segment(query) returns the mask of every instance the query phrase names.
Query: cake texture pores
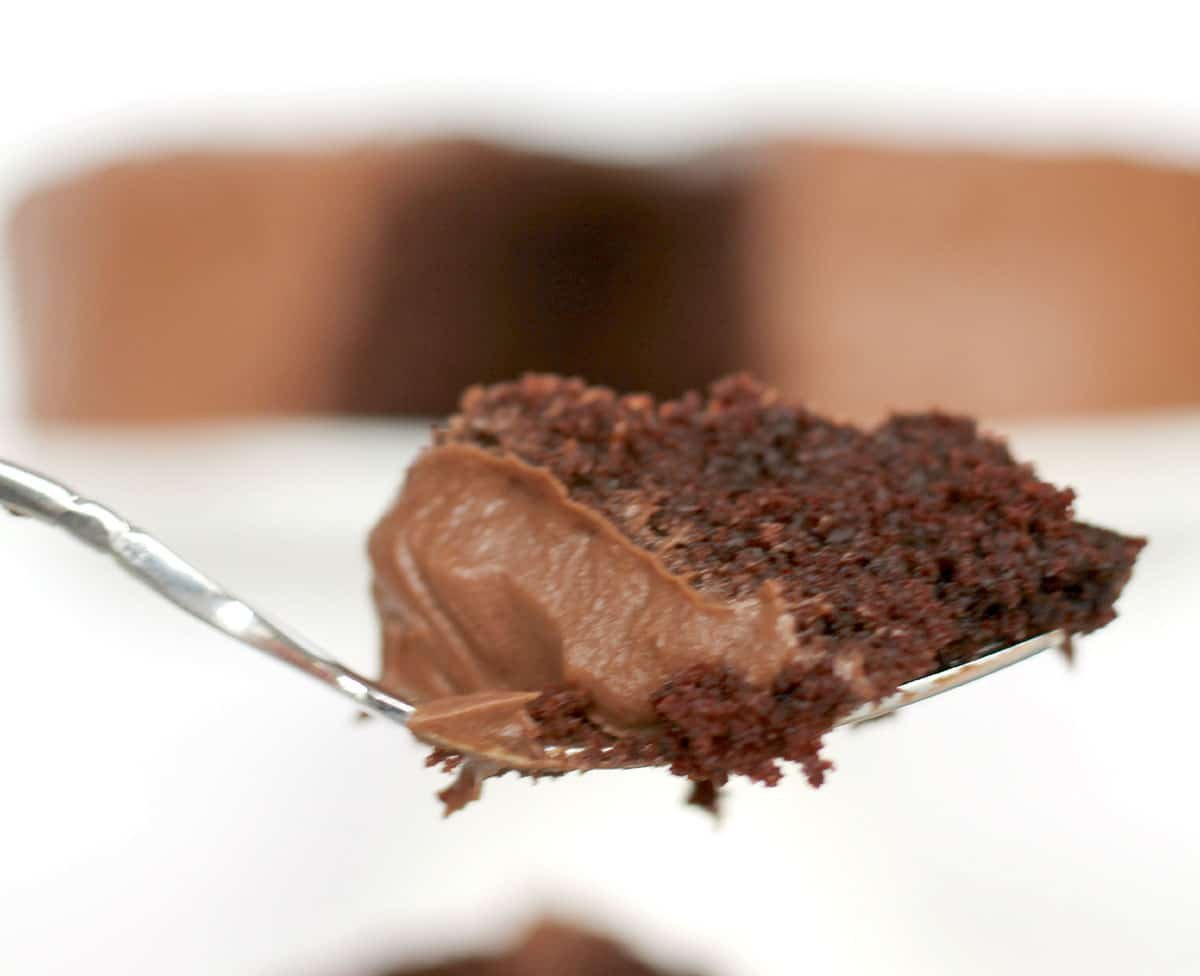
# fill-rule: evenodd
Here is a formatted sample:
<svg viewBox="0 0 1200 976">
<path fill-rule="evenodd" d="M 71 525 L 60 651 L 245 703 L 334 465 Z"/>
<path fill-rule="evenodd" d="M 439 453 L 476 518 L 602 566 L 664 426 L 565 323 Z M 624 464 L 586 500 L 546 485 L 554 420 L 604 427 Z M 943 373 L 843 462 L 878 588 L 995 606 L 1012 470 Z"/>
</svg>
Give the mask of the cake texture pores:
<svg viewBox="0 0 1200 976">
<path fill-rule="evenodd" d="M 778 402 L 772 392 L 741 376 L 715 384 L 707 400 L 695 394 L 663 405 L 554 377 L 532 376 L 515 383 L 474 389 L 411 469 L 400 496 L 370 536 L 375 596 L 383 625 L 384 685 L 418 703 L 411 730 L 435 745 L 466 743 L 477 762 L 466 778 L 499 771 L 548 742 L 575 744 L 665 765 L 711 790 L 734 772 L 774 783 L 779 759 L 801 762 L 815 783 L 827 767 L 818 757 L 821 737 L 846 710 L 889 693 L 903 682 L 1053 628 L 1081 633 L 1106 623 L 1142 542 L 1073 521 L 1070 493 L 1046 484 L 968 421 L 935 415 L 896 418 L 872 431 L 859 431 Z"/>
</svg>

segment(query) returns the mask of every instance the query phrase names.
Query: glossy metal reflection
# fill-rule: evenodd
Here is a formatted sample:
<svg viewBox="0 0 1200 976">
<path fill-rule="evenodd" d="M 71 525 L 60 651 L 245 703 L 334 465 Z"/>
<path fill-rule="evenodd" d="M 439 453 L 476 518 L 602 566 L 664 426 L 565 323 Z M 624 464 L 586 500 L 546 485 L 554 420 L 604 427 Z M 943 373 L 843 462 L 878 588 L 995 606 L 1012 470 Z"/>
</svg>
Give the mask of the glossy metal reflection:
<svg viewBox="0 0 1200 976">
<path fill-rule="evenodd" d="M 411 704 L 398 698 L 326 655 L 312 644 L 275 623 L 243 601 L 229 593 L 158 540 L 130 524 L 110 509 L 81 497 L 62 484 L 14 464 L 0 460 L 0 503 L 16 514 L 28 516 L 62 528 L 97 550 L 111 554 L 122 568 L 180 608 L 227 635 L 299 669 L 341 692 L 363 709 L 403 724 L 414 709 Z"/>
</svg>

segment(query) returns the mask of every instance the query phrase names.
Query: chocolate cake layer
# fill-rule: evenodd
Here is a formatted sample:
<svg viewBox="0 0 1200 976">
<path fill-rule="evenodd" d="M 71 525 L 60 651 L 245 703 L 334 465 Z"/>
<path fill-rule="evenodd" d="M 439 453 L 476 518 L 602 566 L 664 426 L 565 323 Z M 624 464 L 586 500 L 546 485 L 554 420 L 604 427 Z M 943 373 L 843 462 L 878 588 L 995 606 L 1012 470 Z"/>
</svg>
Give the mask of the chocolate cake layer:
<svg viewBox="0 0 1200 976">
<path fill-rule="evenodd" d="M 990 417 L 1156 407 L 1200 403 L 1200 277 L 1194 273 L 1200 249 L 1200 174 L 1196 170 L 1104 156 L 1041 155 L 793 139 L 755 147 L 749 151 L 741 213 L 744 318 L 755 344 L 744 364 L 781 391 L 838 416 L 875 420 L 892 410 L 940 407 Z"/>
<path fill-rule="evenodd" d="M 32 411 L 39 417 L 76 422 L 137 422 L 269 413 L 446 414 L 465 385 L 504 379 L 525 370 L 588 374 L 595 382 L 672 397 L 733 369 L 751 369 L 783 392 L 839 416 L 875 421 L 890 410 L 941 407 L 992 417 L 1200 403 L 1200 275 L 1200 175 L 1195 170 L 1102 157 L 1044 156 L 846 144 L 791 138 L 652 165 L 623 165 L 513 150 L 468 140 L 388 143 L 332 151 L 210 152 L 128 159 L 43 186 L 22 203 L 10 227 L 14 290 Z"/>
<path fill-rule="evenodd" d="M 513 150 L 466 139 L 304 152 L 201 152 L 130 159 L 49 184 L 23 201 L 10 226 L 16 296 L 33 414 L 53 420 L 125 423 L 267 413 L 446 414 L 469 383 L 502 380 L 526 369 L 591 371 L 605 382 L 673 394 L 705 381 L 738 360 L 734 322 L 733 202 L 730 182 L 659 167 L 610 165 Z"/>
<path fill-rule="evenodd" d="M 716 383 L 707 398 L 695 394 L 660 404 L 644 395 L 622 397 L 576 380 L 531 375 L 518 382 L 473 389 L 411 470 L 398 501 L 371 534 L 376 598 L 384 629 L 384 683 L 420 704 L 410 728 L 433 744 L 468 742 L 495 767 L 547 742 L 584 746 L 580 768 L 600 753 L 668 766 L 697 783 L 721 785 L 732 772 L 775 783 L 780 759 L 802 763 L 814 784 L 824 777 L 820 738 L 846 710 L 889 693 L 902 683 L 1051 629 L 1083 634 L 1107 623 L 1142 542 L 1074 521 L 1071 492 L 1044 483 L 968 420 L 940 415 L 897 416 L 867 432 L 819 417 L 741 375 Z"/>
</svg>

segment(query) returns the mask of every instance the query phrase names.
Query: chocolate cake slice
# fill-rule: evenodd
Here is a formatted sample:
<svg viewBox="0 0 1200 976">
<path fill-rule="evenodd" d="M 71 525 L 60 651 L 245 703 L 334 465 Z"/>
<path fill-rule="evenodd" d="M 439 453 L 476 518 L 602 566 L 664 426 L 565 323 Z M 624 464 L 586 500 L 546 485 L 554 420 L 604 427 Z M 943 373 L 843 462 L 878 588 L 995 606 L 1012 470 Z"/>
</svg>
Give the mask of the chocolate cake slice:
<svg viewBox="0 0 1200 976">
<path fill-rule="evenodd" d="M 799 763 L 816 786 L 831 766 L 820 754 L 822 737 L 846 712 L 909 681 L 1052 629 L 1081 634 L 1107 623 L 1143 542 L 1073 520 L 1071 491 L 1046 484 L 970 420 L 938 414 L 897 416 L 866 432 L 791 406 L 745 375 L 719 381 L 708 392 L 662 403 L 552 376 L 532 375 L 512 383 L 473 389 L 410 470 L 400 497 L 371 534 L 374 593 L 383 624 L 384 684 L 419 704 L 409 728 L 431 744 L 472 743 L 469 756 L 435 752 L 452 767 L 466 760 L 457 786 L 442 795 L 451 809 L 476 796 L 480 777 L 523 765 L 520 758 L 551 743 L 575 745 L 573 766 L 660 764 L 693 781 L 695 801 L 709 804 L 732 773 L 774 785 L 781 760 Z"/>
<path fill-rule="evenodd" d="M 499 956 L 465 958 L 427 967 L 393 970 L 386 976 L 668 976 L 660 970 L 654 969 L 634 956 L 613 940 L 561 923 L 546 921 L 534 927 L 517 947 Z"/>
</svg>

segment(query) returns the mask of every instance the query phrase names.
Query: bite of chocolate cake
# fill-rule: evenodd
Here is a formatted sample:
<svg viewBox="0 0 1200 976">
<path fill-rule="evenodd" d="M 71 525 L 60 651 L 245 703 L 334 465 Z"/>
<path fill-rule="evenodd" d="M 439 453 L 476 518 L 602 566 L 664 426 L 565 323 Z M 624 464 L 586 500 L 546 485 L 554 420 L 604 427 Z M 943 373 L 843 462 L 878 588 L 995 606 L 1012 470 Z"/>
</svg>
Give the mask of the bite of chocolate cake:
<svg viewBox="0 0 1200 976">
<path fill-rule="evenodd" d="M 694 799 L 709 803 L 731 774 L 774 785 L 783 761 L 799 763 L 816 786 L 831 766 L 821 755 L 822 737 L 848 712 L 913 680 L 1052 629 L 1081 634 L 1107 624 L 1143 541 L 1078 522 L 1072 515 L 1073 492 L 1045 483 L 970 420 L 938 414 L 895 416 L 870 431 L 839 424 L 779 400 L 771 390 L 741 375 L 667 403 L 588 386 L 581 380 L 531 374 L 520 381 L 472 390 L 410 470 L 401 494 L 370 536 L 375 598 L 383 623 L 384 685 L 418 704 L 410 730 L 435 746 L 472 743 L 469 756 L 438 750 L 433 757 L 461 767 L 459 782 L 443 795 L 450 809 L 475 797 L 482 777 L 515 768 L 548 745 L 572 747 L 568 766 L 662 765 L 694 782 Z"/>
</svg>

